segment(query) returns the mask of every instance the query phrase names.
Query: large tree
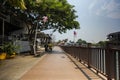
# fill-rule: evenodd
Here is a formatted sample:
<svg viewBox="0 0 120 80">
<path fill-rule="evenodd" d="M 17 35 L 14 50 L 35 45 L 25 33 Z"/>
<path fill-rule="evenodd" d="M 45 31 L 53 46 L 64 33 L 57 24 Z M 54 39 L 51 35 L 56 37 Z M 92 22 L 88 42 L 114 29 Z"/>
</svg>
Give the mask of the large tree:
<svg viewBox="0 0 120 80">
<path fill-rule="evenodd" d="M 51 28 L 55 30 L 57 30 L 61 33 L 62 32 L 66 32 L 67 29 L 79 28 L 79 23 L 76 21 L 75 20 L 77 17 L 75 14 L 76 11 L 72 8 L 75 7 L 69 4 L 68 3 L 66 0 L 44 0 L 42 1 L 41 1 L 37 8 L 38 8 L 40 16 L 44 16 L 44 15 L 48 16 L 48 21 L 47 26 L 48 24 L 47 28 Z"/>
<path fill-rule="evenodd" d="M 34 15 L 34 19 L 32 19 L 32 22 L 37 19 L 38 21 L 41 21 L 43 16 L 47 16 L 48 18 L 48 20 L 46 24 L 43 25 L 45 26 L 41 26 L 40 24 L 40 30 L 50 29 L 54 29 L 56 31 L 57 29 L 60 33 L 65 32 L 67 31 L 65 30 L 76 28 L 78 29 L 79 27 L 79 25 L 78 21 L 74 20 L 78 17 L 75 14 L 76 11 L 72 8 L 75 7 L 71 5 L 65 0 L 39 0 L 35 1 L 29 0 L 25 0 L 26 4 L 27 10 L 26 10 L 28 14 L 32 14 L 33 17 Z M 40 20 L 38 20 L 39 18 Z M 41 23 L 42 25 L 42 22 Z"/>
<path fill-rule="evenodd" d="M 77 29 L 79 28 L 79 24 L 78 21 L 76 21 L 77 16 L 75 14 L 76 11 L 74 10 L 74 6 L 69 4 L 66 0 L 5 0 L 1 0 L 2 4 L 4 4 L 4 5 L 8 7 L 4 7 L 7 8 L 7 11 L 13 13 L 13 14 L 15 13 L 17 17 L 23 21 L 28 23 L 34 26 L 29 28 L 29 30 L 31 30 L 35 29 L 34 27 L 36 19 L 39 23 L 40 22 L 42 23 L 38 25 L 41 27 L 39 27 L 41 31 L 47 29 L 54 29 L 54 31 L 58 30 L 60 33 L 65 32 L 67 31 L 65 30 L 69 30 L 74 28 Z M 44 24 L 44 27 L 40 25 L 43 25 L 42 18 L 43 16 L 47 16 L 48 18 L 48 20 L 46 24 Z M 5 1 L 6 1 L 6 5 L 5 5 Z"/>
<path fill-rule="evenodd" d="M 81 44 L 79 45 L 86 44 L 88 43 L 84 40 L 80 39 L 78 39 L 77 43 Z"/>
<path fill-rule="evenodd" d="M 35 33 L 37 24 L 38 26 L 37 30 L 38 29 L 40 29 L 40 31 L 48 29 L 53 29 L 55 32 L 56 30 L 61 33 L 64 32 L 64 34 L 67 30 L 74 29 L 72 28 L 78 29 L 79 27 L 80 26 L 78 21 L 76 21 L 77 16 L 75 14 L 76 11 L 74 10 L 74 6 L 69 4 L 66 0 L 4 0 L 6 1 L 2 0 L 1 0 L 2 4 L 3 7 L 4 5 L 4 10 L 9 13 L 13 15 L 19 19 L 25 22 L 26 24 L 28 29 L 29 39 L 31 42 L 31 34 Z M 48 19 L 47 22 L 44 23 L 43 18 L 43 16 L 47 16 Z M 32 26 L 27 26 L 29 25 L 30 25 Z"/>
</svg>

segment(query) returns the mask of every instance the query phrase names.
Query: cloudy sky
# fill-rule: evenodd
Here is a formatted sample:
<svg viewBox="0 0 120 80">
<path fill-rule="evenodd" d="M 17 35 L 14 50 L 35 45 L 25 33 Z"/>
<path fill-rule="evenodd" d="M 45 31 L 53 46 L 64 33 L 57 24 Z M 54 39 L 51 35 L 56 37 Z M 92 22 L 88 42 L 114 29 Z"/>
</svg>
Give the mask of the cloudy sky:
<svg viewBox="0 0 120 80">
<path fill-rule="evenodd" d="M 82 39 L 87 41 L 88 42 L 96 42 L 106 40 L 107 33 L 108 34 L 114 32 L 120 31 L 120 0 L 68 0 L 68 1 L 70 4 L 75 6 L 75 10 L 77 11 L 76 15 L 78 15 L 78 18 L 77 19 L 80 23 L 80 28 L 79 30 L 74 30 L 66 31 L 68 32 L 64 34 L 60 34 L 57 32 L 54 33 L 55 37 L 55 39 L 56 41 L 64 39 L 72 40 L 72 41 L 74 40 L 73 33 L 75 31 L 77 32 L 77 35 L 75 39 L 76 41 L 81 38 Z"/>
</svg>

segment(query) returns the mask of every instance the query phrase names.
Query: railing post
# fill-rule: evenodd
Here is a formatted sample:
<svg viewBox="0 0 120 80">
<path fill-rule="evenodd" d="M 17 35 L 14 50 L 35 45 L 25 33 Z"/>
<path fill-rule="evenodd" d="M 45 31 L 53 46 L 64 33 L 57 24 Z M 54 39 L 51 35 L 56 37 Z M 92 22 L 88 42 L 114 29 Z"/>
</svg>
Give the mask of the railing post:
<svg viewBox="0 0 120 80">
<path fill-rule="evenodd" d="M 88 68 L 91 68 L 90 64 L 91 66 L 91 43 L 88 43 L 88 53 L 87 51 L 88 57 Z"/>
<path fill-rule="evenodd" d="M 111 69 L 110 71 L 111 63 L 110 59 L 111 61 L 110 57 L 111 55 L 109 43 L 106 43 L 106 52 L 105 57 L 106 61 L 105 59 L 106 63 L 105 61 L 106 68 L 107 80 L 112 80 L 111 77 Z"/>
<path fill-rule="evenodd" d="M 118 76 L 120 80 L 120 51 L 118 54 L 118 67 L 119 67 L 118 71 L 119 75 Z"/>
<path fill-rule="evenodd" d="M 115 80 L 120 80 L 120 63 L 119 65 L 120 61 L 119 58 L 120 60 L 120 56 L 119 51 L 116 51 L 116 56 L 114 57 L 116 57 L 115 61 L 116 65 L 115 74 Z"/>
</svg>

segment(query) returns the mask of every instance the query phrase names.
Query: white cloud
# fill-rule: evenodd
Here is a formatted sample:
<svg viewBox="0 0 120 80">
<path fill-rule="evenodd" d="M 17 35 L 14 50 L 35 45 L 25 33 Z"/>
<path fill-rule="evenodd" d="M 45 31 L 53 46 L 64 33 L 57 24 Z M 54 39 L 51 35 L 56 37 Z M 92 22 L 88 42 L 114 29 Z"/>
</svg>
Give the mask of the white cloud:
<svg viewBox="0 0 120 80">
<path fill-rule="evenodd" d="M 101 16 L 105 16 L 110 18 L 119 19 L 120 19 L 120 2 L 116 2 L 115 0 L 98 0 L 100 1 L 94 0 L 93 4 L 92 2 L 90 6 L 89 5 L 89 10 L 97 15 Z"/>
<path fill-rule="evenodd" d="M 110 13 L 106 16 L 114 19 L 120 19 L 120 12 L 113 12 L 111 13 Z"/>
<path fill-rule="evenodd" d="M 97 3 L 97 0 L 95 0 L 90 4 L 89 9 L 89 10 L 93 9 Z"/>
</svg>

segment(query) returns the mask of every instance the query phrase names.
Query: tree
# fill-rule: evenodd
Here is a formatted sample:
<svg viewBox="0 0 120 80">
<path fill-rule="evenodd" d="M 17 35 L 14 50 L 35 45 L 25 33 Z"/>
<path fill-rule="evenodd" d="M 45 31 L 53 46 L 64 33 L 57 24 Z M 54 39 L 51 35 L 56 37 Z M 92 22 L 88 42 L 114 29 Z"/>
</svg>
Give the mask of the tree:
<svg viewBox="0 0 120 80">
<path fill-rule="evenodd" d="M 108 41 L 100 41 L 96 44 L 101 47 L 105 47 L 106 46 L 106 42 Z"/>
<path fill-rule="evenodd" d="M 40 22 L 38 23 L 42 23 L 38 25 L 40 26 L 39 27 L 41 31 L 47 29 L 54 29 L 54 31 L 58 30 L 61 33 L 74 28 L 77 29 L 79 28 L 79 22 L 75 20 L 78 17 L 75 14 L 76 11 L 72 8 L 75 7 L 71 5 L 65 0 L 15 0 L 17 1 L 9 0 L 5 0 L 8 1 L 5 6 L 6 10 L 10 10 L 5 13 L 10 12 L 14 14 L 21 20 L 25 22 L 27 23 L 25 24 L 31 24 L 32 27 L 28 27 L 28 32 L 30 32 L 34 33 L 35 27 L 36 26 L 35 22 L 36 20 Z M 42 20 L 43 16 L 47 16 L 48 18 L 48 22 L 45 24 L 43 24 Z M 18 8 L 17 9 L 14 7 L 19 7 L 20 5 L 21 2 L 23 7 L 23 4 L 26 10 L 22 10 Z"/>
<path fill-rule="evenodd" d="M 79 28 L 79 24 L 76 20 L 75 22 L 75 18 L 77 18 L 77 16 L 75 14 L 75 10 L 73 8 L 73 6 L 69 5 L 71 4 L 68 4 L 66 0 L 41 0 L 41 1 L 38 5 L 38 7 L 36 7 L 36 10 L 40 12 L 37 13 L 39 13 L 39 17 L 43 17 L 45 14 L 48 18 L 48 21 L 46 25 L 46 28 L 45 26 L 40 28 L 42 29 L 40 30 L 49 29 L 54 29 L 54 31 L 58 30 L 60 33 L 65 32 L 66 32 L 67 29 Z"/>
<path fill-rule="evenodd" d="M 12 0 L 6 0 L 7 1 L 5 5 L 4 6 L 5 9 L 4 9 L 6 13 L 14 15 L 19 19 L 25 22 L 27 26 L 29 37 L 30 42 L 32 38 L 32 36 L 30 35 L 35 34 L 37 24 L 40 31 L 48 29 L 53 29 L 55 32 L 56 30 L 59 31 L 60 33 L 64 33 L 63 32 L 65 33 L 67 30 L 74 29 L 72 28 L 78 29 L 80 24 L 79 23 L 79 22 L 75 20 L 78 17 L 75 14 L 76 11 L 73 8 L 75 7 L 71 5 L 65 0 L 16 0 L 15 2 Z M 43 16 L 47 16 L 48 18 L 47 22 L 45 24 L 43 21 Z M 24 6 L 23 8 L 21 7 L 20 6 L 17 1 L 19 1 L 20 4 L 22 1 L 22 7 L 24 4 Z M 3 0 L 1 0 L 3 1 L 5 0 Z M 18 4 L 15 4 L 16 3 Z"/>
<path fill-rule="evenodd" d="M 30 24 L 34 24 L 34 21 L 39 19 L 40 20 L 41 20 L 43 16 L 47 16 L 48 17 L 48 21 L 44 27 L 43 26 L 40 28 L 41 30 L 50 29 L 54 29 L 54 31 L 58 30 L 60 33 L 65 32 L 67 31 L 65 30 L 69 30 L 74 28 L 78 29 L 79 27 L 79 22 L 75 20 L 78 17 L 75 14 L 76 11 L 72 8 L 75 7 L 71 5 L 65 0 L 15 0 L 15 1 L 13 0 L 3 0 L 0 2 L 4 3 L 6 1 L 5 8 L 7 8 L 7 10 L 11 10 L 11 13 L 16 13 L 17 17 L 18 17 L 23 20 L 24 18 L 24 21 L 28 21 L 32 23 Z M 16 9 L 15 7 L 20 7 L 20 9 L 18 8 Z M 21 10 L 22 9 L 27 9 L 25 10 Z M 32 26 L 31 28 L 33 28 Z"/>
<path fill-rule="evenodd" d="M 79 45 L 83 44 L 87 44 L 88 43 L 84 40 L 80 39 L 78 39 L 77 43 L 81 44 Z"/>
<path fill-rule="evenodd" d="M 6 5 L 6 3 L 10 5 L 11 6 L 15 7 L 19 7 L 20 9 L 25 10 L 26 8 L 24 1 L 25 0 L 2 0 L 0 1 L 1 5 L 2 6 Z"/>
</svg>

